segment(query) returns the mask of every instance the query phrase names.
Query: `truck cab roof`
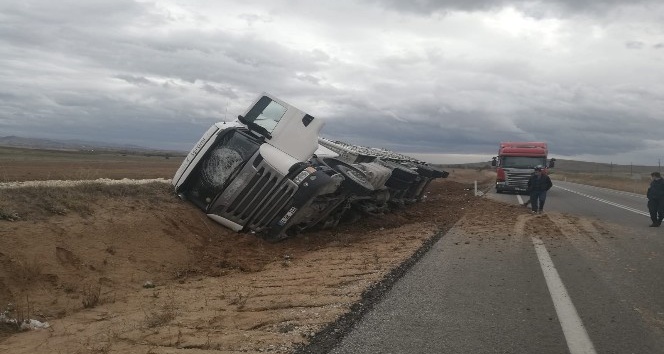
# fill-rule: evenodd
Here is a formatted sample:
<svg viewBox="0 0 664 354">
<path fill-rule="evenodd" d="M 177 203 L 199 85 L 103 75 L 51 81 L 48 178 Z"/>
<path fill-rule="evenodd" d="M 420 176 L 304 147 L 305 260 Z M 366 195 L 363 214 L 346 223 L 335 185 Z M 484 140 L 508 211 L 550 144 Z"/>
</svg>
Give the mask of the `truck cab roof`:
<svg viewBox="0 0 664 354">
<path fill-rule="evenodd" d="M 537 157 L 541 156 L 546 157 L 548 154 L 548 150 L 547 143 L 543 142 L 500 142 L 499 155 L 502 156 L 528 156 Z"/>
</svg>

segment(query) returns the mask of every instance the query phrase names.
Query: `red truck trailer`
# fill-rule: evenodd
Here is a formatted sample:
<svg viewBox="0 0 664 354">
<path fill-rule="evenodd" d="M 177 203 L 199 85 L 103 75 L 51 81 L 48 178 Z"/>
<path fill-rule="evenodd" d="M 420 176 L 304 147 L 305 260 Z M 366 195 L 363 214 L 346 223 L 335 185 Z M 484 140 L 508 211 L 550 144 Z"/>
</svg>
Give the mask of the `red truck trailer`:
<svg viewBox="0 0 664 354">
<path fill-rule="evenodd" d="M 546 174 L 548 168 L 552 168 L 555 162 L 554 158 L 547 160 L 548 154 L 547 142 L 501 142 L 499 149 L 498 156 L 493 158 L 492 165 L 496 167 L 496 189 L 497 193 L 508 192 L 525 193 L 527 188 L 527 182 L 535 167 L 541 167 Z"/>
</svg>

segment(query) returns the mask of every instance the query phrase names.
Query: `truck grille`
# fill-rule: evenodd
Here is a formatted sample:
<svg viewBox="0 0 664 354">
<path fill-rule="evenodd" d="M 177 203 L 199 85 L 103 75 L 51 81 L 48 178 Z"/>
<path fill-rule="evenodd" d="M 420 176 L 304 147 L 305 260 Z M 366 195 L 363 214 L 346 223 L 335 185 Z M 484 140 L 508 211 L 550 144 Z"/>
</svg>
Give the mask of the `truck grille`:
<svg viewBox="0 0 664 354">
<path fill-rule="evenodd" d="M 508 186 L 512 187 L 517 189 L 526 190 L 528 181 L 530 177 L 532 172 L 529 170 L 522 171 L 516 170 L 506 170 L 506 182 Z"/>
<path fill-rule="evenodd" d="M 275 170 L 265 163 L 258 155 L 248 162 L 242 170 L 220 197 L 213 208 L 213 213 L 244 226 L 249 226 L 250 230 L 260 231 L 269 224 L 289 201 L 297 189 L 297 185 L 289 179 L 282 176 Z M 260 160 L 257 166 L 253 165 Z"/>
</svg>

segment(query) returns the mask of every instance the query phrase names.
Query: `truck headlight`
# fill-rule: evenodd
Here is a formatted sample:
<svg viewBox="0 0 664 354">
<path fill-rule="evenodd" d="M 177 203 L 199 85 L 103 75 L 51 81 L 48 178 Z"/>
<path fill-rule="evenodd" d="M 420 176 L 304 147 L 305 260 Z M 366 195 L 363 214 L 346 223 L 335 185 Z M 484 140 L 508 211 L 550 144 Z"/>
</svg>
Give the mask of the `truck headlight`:
<svg viewBox="0 0 664 354">
<path fill-rule="evenodd" d="M 310 175 L 316 171 L 313 167 L 307 167 L 296 176 L 293 180 L 293 182 L 299 185 L 302 181 L 303 181 Z"/>
</svg>

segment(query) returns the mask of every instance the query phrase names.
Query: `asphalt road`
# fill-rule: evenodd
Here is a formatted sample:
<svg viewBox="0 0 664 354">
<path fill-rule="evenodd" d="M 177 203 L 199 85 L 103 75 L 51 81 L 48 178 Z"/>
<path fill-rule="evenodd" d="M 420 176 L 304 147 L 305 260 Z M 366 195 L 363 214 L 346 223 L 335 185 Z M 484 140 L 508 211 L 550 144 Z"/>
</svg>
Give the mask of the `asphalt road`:
<svg viewBox="0 0 664 354">
<path fill-rule="evenodd" d="M 533 237 L 524 225 L 529 220 L 515 220 L 515 232 L 511 234 L 496 234 L 477 242 L 459 228 L 453 228 L 410 270 L 331 352 L 342 353 L 664 353 L 664 228 L 649 228 L 645 196 L 555 181 L 554 187 L 548 194 L 545 216 L 533 216 L 528 218 L 547 218 L 559 228 L 555 235 Z M 490 193 L 487 197 L 515 204 L 521 202 L 518 195 Z"/>
</svg>

